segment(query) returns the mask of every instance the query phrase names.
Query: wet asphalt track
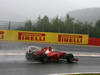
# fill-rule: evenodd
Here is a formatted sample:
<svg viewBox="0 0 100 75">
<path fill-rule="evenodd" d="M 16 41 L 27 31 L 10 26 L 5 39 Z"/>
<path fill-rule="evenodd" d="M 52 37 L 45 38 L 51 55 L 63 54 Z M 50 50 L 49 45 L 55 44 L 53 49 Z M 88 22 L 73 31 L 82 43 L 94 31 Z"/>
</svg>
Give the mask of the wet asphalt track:
<svg viewBox="0 0 100 75">
<path fill-rule="evenodd" d="M 79 57 L 80 61 L 77 63 L 70 64 L 66 63 L 54 63 L 42 64 L 38 62 L 34 61 L 34 62 L 27 61 L 23 55 L 19 55 L 21 56 L 0 56 L 0 75 L 45 75 L 59 73 L 65 73 L 80 72 L 100 72 L 100 57 Z"/>
<path fill-rule="evenodd" d="M 13 56 L 7 55 L 0 55 L 0 75 L 46 75 L 50 74 L 63 73 L 81 72 L 100 72 L 100 57 L 89 57 L 83 56 L 85 57 L 79 57 L 79 59 L 80 59 L 78 63 L 69 64 L 67 63 L 54 63 L 42 64 L 38 62 L 34 61 L 35 62 L 30 62 L 25 59 L 24 55 L 11 55 Z M 13 43 L 5 42 L 0 42 L 0 50 L 1 48 L 0 53 L 4 52 L 5 53 L 11 52 L 8 50 L 13 50 L 13 52 L 20 52 L 18 51 L 24 52 L 21 50 L 23 50 L 29 46 L 32 45 L 40 46 L 42 47 L 47 46 L 47 44 L 31 43 L 19 43 L 11 42 Z M 96 47 L 82 46 L 65 45 L 54 45 L 52 44 L 53 47 L 58 49 L 67 51 L 72 52 L 78 52 L 82 53 L 84 52 L 93 53 L 91 52 L 99 53 L 100 56 L 100 47 Z M 19 50 L 16 50 L 17 49 Z"/>
</svg>

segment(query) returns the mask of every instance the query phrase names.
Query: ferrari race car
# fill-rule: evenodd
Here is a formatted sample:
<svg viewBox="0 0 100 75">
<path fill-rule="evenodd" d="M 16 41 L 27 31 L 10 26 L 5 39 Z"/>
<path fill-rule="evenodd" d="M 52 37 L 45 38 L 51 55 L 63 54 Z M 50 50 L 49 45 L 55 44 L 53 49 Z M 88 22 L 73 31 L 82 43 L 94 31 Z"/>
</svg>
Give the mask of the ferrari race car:
<svg viewBox="0 0 100 75">
<path fill-rule="evenodd" d="M 26 59 L 28 60 L 32 60 L 30 61 L 34 60 L 38 61 L 42 63 L 55 62 L 57 62 L 61 60 L 61 61 L 65 61 L 69 63 L 77 62 L 78 60 L 78 58 L 74 58 L 74 55 L 70 53 L 69 54 L 65 52 L 55 51 L 54 51 L 52 47 L 46 47 L 42 48 L 42 49 L 36 46 L 30 46 L 29 45 L 28 50 L 26 53 Z"/>
</svg>

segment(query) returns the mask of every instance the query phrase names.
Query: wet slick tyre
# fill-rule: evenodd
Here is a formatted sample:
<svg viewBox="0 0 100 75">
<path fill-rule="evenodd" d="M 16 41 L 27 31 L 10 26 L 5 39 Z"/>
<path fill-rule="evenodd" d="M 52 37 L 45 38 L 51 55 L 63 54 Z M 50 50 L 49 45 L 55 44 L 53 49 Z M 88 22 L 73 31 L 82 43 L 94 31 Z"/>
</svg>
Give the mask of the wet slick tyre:
<svg viewBox="0 0 100 75">
<path fill-rule="evenodd" d="M 46 64 L 48 61 L 48 56 L 45 54 L 41 56 L 41 63 Z"/>
<path fill-rule="evenodd" d="M 31 61 L 32 59 L 32 54 L 28 53 L 26 53 L 26 56 L 25 56 L 27 60 Z"/>
<path fill-rule="evenodd" d="M 66 58 L 68 63 L 73 63 L 74 56 L 72 55 L 74 54 L 67 54 Z"/>
</svg>

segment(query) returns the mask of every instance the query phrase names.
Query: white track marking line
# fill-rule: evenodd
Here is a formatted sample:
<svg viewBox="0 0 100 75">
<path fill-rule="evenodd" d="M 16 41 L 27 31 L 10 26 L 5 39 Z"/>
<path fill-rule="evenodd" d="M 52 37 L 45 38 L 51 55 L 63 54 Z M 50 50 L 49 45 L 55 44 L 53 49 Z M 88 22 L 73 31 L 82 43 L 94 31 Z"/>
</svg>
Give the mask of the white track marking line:
<svg viewBox="0 0 100 75">
<path fill-rule="evenodd" d="M 6 55 L 25 55 L 25 53 L 0 53 L 1 56 Z"/>
<path fill-rule="evenodd" d="M 91 56 L 96 57 L 100 57 L 100 53 L 91 53 L 83 52 L 85 53 L 79 52 L 75 53 L 77 52 L 69 52 L 75 55 L 73 56 Z M 3 56 L 6 55 L 4 56 L 9 55 L 7 56 L 12 55 L 25 55 L 25 52 L 11 52 L 5 53 L 7 52 L 2 52 L 1 51 L 0 56 Z"/>
<path fill-rule="evenodd" d="M 77 73 L 64 73 L 52 74 L 47 74 L 50 75 L 72 75 L 83 74 L 86 75 L 84 74 L 89 74 L 90 73 L 91 75 L 94 74 L 100 74 L 100 72 L 75 72 Z"/>
</svg>

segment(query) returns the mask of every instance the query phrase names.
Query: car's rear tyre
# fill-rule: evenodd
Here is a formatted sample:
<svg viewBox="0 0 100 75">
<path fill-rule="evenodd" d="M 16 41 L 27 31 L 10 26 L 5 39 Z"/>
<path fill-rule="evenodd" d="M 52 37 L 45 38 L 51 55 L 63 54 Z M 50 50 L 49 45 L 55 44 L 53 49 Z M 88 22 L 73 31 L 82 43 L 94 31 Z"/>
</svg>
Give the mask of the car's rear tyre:
<svg viewBox="0 0 100 75">
<path fill-rule="evenodd" d="M 66 58 L 68 63 L 73 63 L 74 56 L 72 55 L 74 54 L 67 54 Z"/>
<path fill-rule="evenodd" d="M 28 53 L 26 53 L 26 56 L 25 56 L 27 60 L 32 60 L 32 54 Z"/>
</svg>

